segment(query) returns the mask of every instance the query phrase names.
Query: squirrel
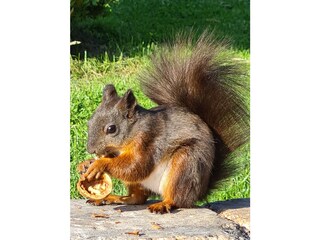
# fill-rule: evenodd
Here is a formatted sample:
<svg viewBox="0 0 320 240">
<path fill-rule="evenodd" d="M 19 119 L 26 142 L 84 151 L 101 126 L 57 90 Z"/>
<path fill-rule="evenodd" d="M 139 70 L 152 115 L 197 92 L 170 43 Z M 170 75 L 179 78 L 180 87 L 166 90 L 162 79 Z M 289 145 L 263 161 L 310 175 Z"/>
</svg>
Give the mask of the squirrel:
<svg viewBox="0 0 320 240">
<path fill-rule="evenodd" d="M 150 195 L 155 193 L 162 197 L 162 201 L 149 205 L 148 209 L 155 213 L 165 213 L 181 207 L 188 208 L 193 207 L 196 201 L 203 199 L 212 189 L 216 189 L 220 183 L 231 176 L 237 168 L 232 161 L 231 153 L 249 141 L 249 106 L 247 98 L 249 91 L 245 72 L 241 62 L 233 57 L 227 49 L 226 41 L 217 41 L 210 33 L 204 32 L 197 40 L 191 35 L 179 37 L 172 43 L 166 44 L 153 53 L 150 64 L 139 76 L 140 85 L 145 95 L 159 106 L 150 109 L 146 109 L 139 105 L 132 90 L 128 90 L 121 98 L 112 84 L 108 84 L 104 87 L 102 101 L 88 122 L 88 132 L 87 151 L 97 156 L 98 160 L 88 160 L 84 165 L 88 165 L 83 177 L 89 181 L 97 179 L 105 172 L 122 181 L 128 189 L 128 196 L 109 195 L 103 201 L 93 202 L 97 205 L 105 203 L 128 204 L 144 204 Z"/>
</svg>

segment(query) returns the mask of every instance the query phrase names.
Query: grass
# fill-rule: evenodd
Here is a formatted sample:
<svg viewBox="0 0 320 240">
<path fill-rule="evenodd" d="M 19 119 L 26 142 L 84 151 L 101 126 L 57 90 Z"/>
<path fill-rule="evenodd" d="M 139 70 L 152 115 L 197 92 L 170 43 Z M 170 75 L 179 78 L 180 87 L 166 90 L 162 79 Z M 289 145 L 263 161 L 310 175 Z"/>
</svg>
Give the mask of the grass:
<svg viewBox="0 0 320 240">
<path fill-rule="evenodd" d="M 100 54 L 107 51 L 110 56 L 123 54 L 129 56 L 143 55 L 145 49 L 152 43 L 159 43 L 170 39 L 177 31 L 193 29 L 201 31 L 206 28 L 214 30 L 217 36 L 222 38 L 226 38 L 231 41 L 234 48 L 240 50 L 248 50 L 250 42 L 249 34 L 250 14 L 250 0 L 200 0 L 196 1 L 182 0 L 121 0 L 119 1 L 114 1 L 111 7 L 112 11 L 108 15 L 95 18 L 74 19 L 71 23 L 71 39 L 80 41 L 83 43 L 72 48 L 72 53 L 83 55 L 83 51 L 87 50 L 88 56 Z"/>
<path fill-rule="evenodd" d="M 143 0 L 139 1 L 125 0 L 114 2 L 111 6 L 112 12 L 108 15 L 95 18 L 72 19 L 71 26 L 71 39 L 83 42 L 71 48 L 72 57 L 70 58 L 71 80 L 71 106 L 70 133 L 71 137 L 70 148 L 70 198 L 79 198 L 80 196 L 75 187 L 79 177 L 76 171 L 76 167 L 78 163 L 91 157 L 86 151 L 87 129 L 87 121 L 101 100 L 102 90 L 105 84 L 112 83 L 116 86 L 118 93 L 122 94 L 129 88 L 133 89 L 139 103 L 143 106 L 149 108 L 155 105 L 141 92 L 137 80 L 137 75 L 149 61 L 149 55 L 157 45 L 173 36 L 176 31 L 193 28 L 200 32 L 205 29 L 214 29 L 217 37 L 231 39 L 231 49 L 241 58 L 249 60 L 250 56 L 249 45 L 249 1 L 237 1 L 233 0 L 225 1 L 211 1 L 207 0 L 191 1 L 176 0 L 168 1 Z M 250 155 L 249 146 L 245 146 L 239 153 L 238 160 L 243 167 L 239 174 L 223 185 L 221 189 L 210 194 L 205 201 L 199 202 L 200 203 L 250 196 Z M 125 194 L 125 189 L 119 181 L 114 179 L 114 194 Z"/>
</svg>

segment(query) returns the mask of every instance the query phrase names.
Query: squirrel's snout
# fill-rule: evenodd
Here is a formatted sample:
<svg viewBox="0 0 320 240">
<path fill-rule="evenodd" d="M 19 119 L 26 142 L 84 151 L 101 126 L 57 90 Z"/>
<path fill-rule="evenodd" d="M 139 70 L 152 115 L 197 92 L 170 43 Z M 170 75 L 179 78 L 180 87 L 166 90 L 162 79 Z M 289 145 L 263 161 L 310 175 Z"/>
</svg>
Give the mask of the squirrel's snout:
<svg viewBox="0 0 320 240">
<path fill-rule="evenodd" d="M 87 152 L 91 154 L 96 154 L 96 149 L 93 145 L 88 142 L 87 145 Z"/>
</svg>

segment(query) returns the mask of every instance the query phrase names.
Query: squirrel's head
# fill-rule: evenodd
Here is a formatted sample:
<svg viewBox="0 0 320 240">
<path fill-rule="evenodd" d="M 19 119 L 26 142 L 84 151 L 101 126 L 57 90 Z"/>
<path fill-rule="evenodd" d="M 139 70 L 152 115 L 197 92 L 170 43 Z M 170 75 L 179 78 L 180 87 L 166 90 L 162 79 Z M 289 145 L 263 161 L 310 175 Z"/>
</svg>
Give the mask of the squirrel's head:
<svg viewBox="0 0 320 240">
<path fill-rule="evenodd" d="M 104 87 L 102 101 L 92 116 L 88 123 L 88 136 L 87 149 L 89 153 L 98 155 L 99 156 L 106 156 L 115 154 L 118 148 L 122 146 L 124 142 L 132 133 L 133 128 L 136 121 L 137 103 L 132 91 L 128 90 L 123 97 L 119 97 L 114 86 L 109 84 Z"/>
</svg>

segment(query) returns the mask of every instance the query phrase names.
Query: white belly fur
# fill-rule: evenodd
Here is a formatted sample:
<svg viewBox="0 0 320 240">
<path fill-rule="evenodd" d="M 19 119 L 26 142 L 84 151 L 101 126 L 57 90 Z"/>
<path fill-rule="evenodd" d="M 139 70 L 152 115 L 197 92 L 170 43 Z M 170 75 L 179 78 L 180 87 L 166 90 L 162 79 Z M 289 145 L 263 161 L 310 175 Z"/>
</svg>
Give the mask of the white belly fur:
<svg viewBox="0 0 320 240">
<path fill-rule="evenodd" d="M 158 165 L 147 178 L 142 181 L 141 184 L 146 188 L 158 194 L 162 194 L 163 192 L 164 185 L 166 182 L 166 181 L 168 174 L 169 171 L 168 162 L 163 162 Z"/>
</svg>

